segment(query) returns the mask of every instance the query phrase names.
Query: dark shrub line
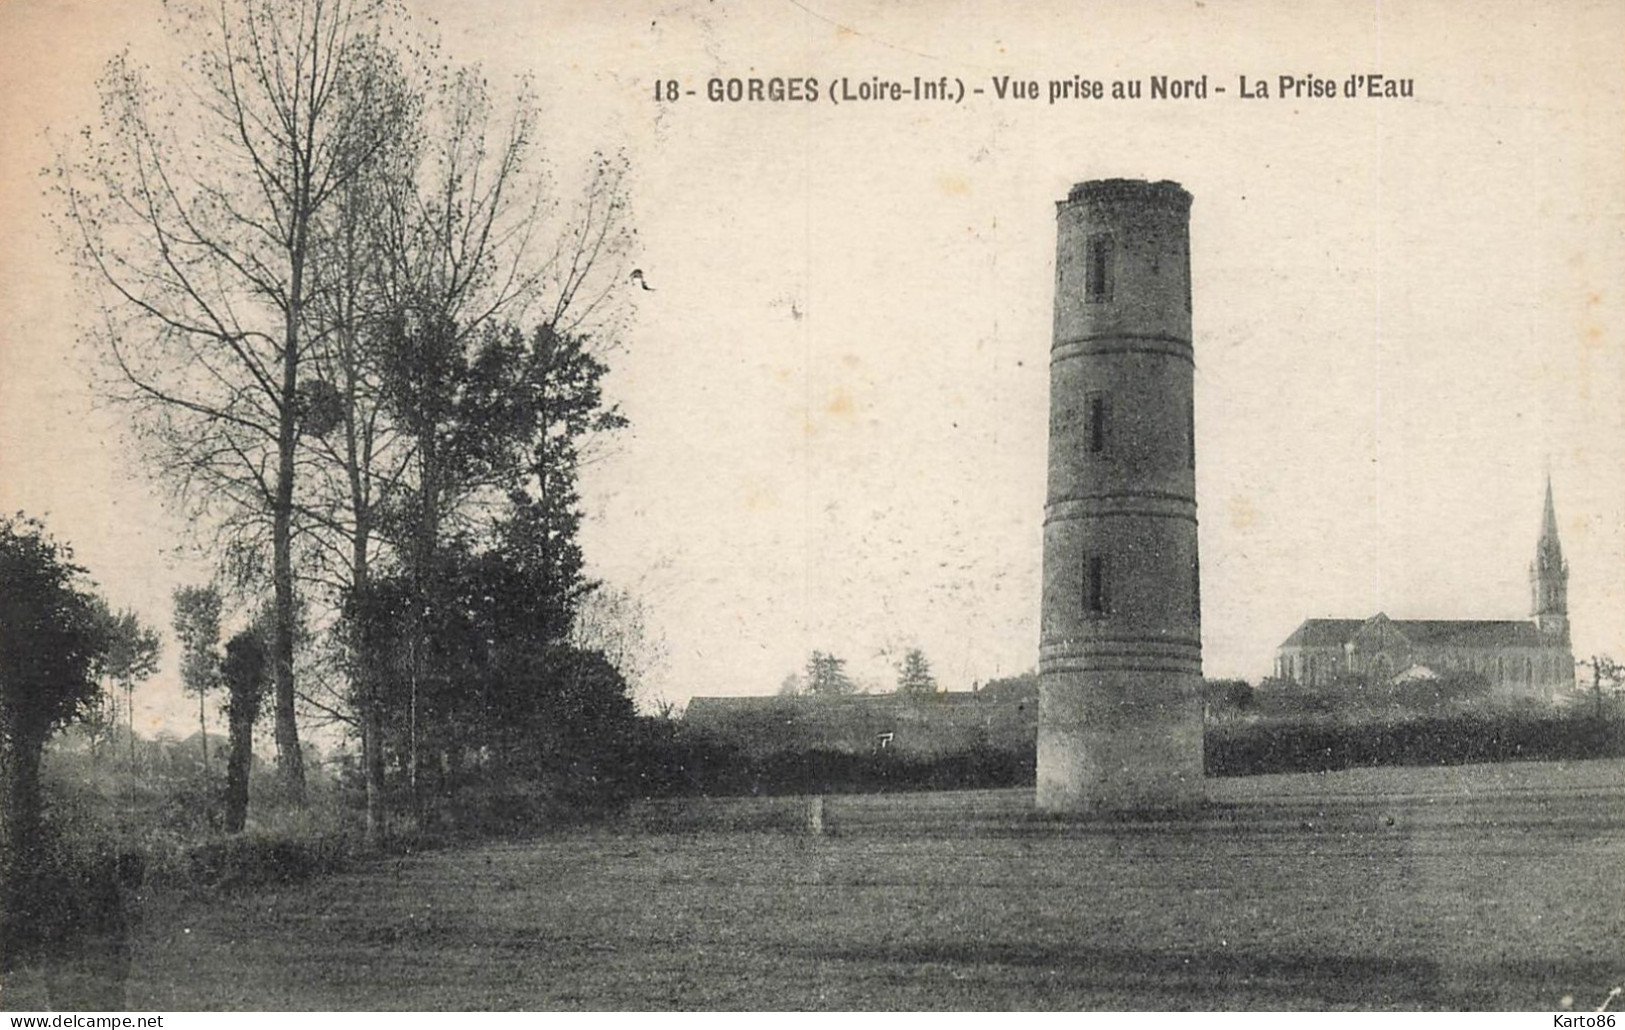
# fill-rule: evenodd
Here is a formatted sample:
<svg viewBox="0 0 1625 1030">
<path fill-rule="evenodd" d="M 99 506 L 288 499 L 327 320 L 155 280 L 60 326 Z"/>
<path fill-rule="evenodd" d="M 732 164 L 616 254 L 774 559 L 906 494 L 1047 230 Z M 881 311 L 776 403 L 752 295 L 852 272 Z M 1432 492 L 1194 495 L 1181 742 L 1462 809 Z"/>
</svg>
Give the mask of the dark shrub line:
<svg viewBox="0 0 1625 1030">
<path fill-rule="evenodd" d="M 1018 786 L 1034 782 L 1036 758 L 1034 747 L 1017 750 L 984 746 L 927 757 L 879 751 L 865 753 L 820 749 L 781 751 L 758 757 L 747 756 L 714 739 L 706 737 L 688 742 L 692 750 L 685 756 L 679 744 L 660 766 L 660 775 L 647 777 L 642 785 L 648 796 L 718 796 L 888 792 L 992 788 Z"/>
<path fill-rule="evenodd" d="M 1209 776 L 1226 777 L 1381 766 L 1420 766 L 1625 757 L 1625 713 L 1501 711 L 1422 716 L 1346 724 L 1311 718 L 1226 722 L 1208 726 L 1205 735 L 1205 769 Z M 668 740 L 655 760 L 644 766 L 638 787 L 643 796 L 722 796 L 978 789 L 1029 786 L 1035 782 L 1036 748 L 1032 744 L 1018 748 L 983 746 L 925 757 L 887 750 L 866 753 L 816 749 L 777 752 L 752 758 L 717 737 L 696 735 Z"/>
<path fill-rule="evenodd" d="M 1292 721 L 1266 721 L 1208 726 L 1205 737 L 1205 767 L 1209 776 L 1240 776 L 1270 773 L 1321 771 L 1392 765 L 1449 765 L 1519 761 L 1571 760 L 1625 757 L 1625 717 L 1618 713 L 1600 715 L 1589 713 L 1482 712 L 1356 724 Z"/>
</svg>

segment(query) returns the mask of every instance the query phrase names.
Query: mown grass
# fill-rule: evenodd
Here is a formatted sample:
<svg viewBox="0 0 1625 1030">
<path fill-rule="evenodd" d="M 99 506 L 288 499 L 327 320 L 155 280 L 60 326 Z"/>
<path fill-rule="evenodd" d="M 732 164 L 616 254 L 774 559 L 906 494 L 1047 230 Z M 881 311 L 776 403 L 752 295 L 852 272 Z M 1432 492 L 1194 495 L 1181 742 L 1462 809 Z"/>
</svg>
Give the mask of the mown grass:
<svg viewBox="0 0 1625 1030">
<path fill-rule="evenodd" d="M 149 898 L 135 938 L 127 994 L 133 1009 L 322 1009 L 1508 1009 L 1594 1008 L 1625 973 L 1625 762 L 1610 761 L 1390 769 L 1210 781 L 1210 806 L 1186 819 L 1053 820 L 1034 815 L 1028 790 L 828 796 L 823 836 L 805 833 L 806 798 L 676 800 L 638 807 L 618 826 L 377 861 L 304 883 L 198 896 L 164 892 Z M 6 1004 L 23 1008 L 38 988 L 20 977 L 7 987 Z"/>
</svg>

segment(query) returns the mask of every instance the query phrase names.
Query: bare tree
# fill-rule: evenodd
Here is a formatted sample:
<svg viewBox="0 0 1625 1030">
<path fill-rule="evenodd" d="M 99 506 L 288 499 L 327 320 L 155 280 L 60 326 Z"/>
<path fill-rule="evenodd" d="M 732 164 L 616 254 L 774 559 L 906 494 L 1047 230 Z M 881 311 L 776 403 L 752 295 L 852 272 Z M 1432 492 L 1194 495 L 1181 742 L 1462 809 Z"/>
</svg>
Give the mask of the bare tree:
<svg viewBox="0 0 1625 1030">
<path fill-rule="evenodd" d="M 296 491 L 300 435 L 316 416 L 303 372 L 314 342 L 309 324 L 314 238 L 319 219 L 383 144 L 386 118 L 346 119 L 344 99 L 371 95 L 387 7 L 379 0 L 220 0 L 211 6 L 174 6 L 175 30 L 190 51 L 177 76 L 156 80 L 126 54 L 111 63 L 101 81 L 102 120 L 77 158 L 59 161 L 58 182 L 65 201 L 67 239 L 102 301 L 98 335 L 115 368 L 111 393 L 132 405 L 157 470 L 217 533 L 241 549 L 269 549 L 275 614 L 271 652 L 279 770 L 292 797 L 303 798 L 304 773 L 295 714 L 294 663 Z"/>
<path fill-rule="evenodd" d="M 400 176 L 408 175 L 421 98 L 392 54 L 379 50 L 368 96 L 345 97 L 348 119 L 377 119 L 374 131 L 361 137 L 372 148 L 369 163 L 347 183 L 317 223 L 312 316 L 320 331 L 312 365 L 316 378 L 308 383 L 329 414 L 320 431 L 304 434 L 310 469 L 299 505 L 309 530 L 310 576 L 341 614 L 367 597 L 380 546 L 378 523 L 388 500 L 407 469 L 408 455 L 381 405 L 374 349 L 389 315 L 379 288 L 377 242 L 384 201 Z M 353 634 L 338 650 L 343 678 L 320 707 L 358 731 L 362 745 L 368 843 L 377 844 L 387 832 L 383 778 L 382 699 L 375 655 L 362 653 Z"/>
</svg>

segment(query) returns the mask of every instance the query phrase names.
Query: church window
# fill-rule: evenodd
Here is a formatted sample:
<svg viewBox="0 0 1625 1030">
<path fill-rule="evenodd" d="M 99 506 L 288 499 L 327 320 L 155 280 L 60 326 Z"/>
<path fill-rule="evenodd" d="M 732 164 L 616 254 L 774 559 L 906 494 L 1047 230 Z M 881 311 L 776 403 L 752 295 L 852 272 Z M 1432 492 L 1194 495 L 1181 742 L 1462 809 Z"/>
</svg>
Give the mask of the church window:
<svg viewBox="0 0 1625 1030">
<path fill-rule="evenodd" d="M 1086 300 L 1091 303 L 1107 302 L 1111 300 L 1112 292 L 1111 272 L 1112 268 L 1112 241 L 1110 236 L 1098 235 L 1089 238 L 1087 246 L 1086 286 Z"/>
<path fill-rule="evenodd" d="M 1105 453 L 1108 435 L 1109 406 L 1107 395 L 1103 392 L 1090 392 L 1086 398 L 1086 435 L 1089 453 L 1100 454 Z"/>
<path fill-rule="evenodd" d="M 1085 614 L 1090 617 L 1104 617 L 1109 611 L 1108 568 L 1105 556 L 1097 554 L 1085 556 L 1083 594 Z"/>
</svg>

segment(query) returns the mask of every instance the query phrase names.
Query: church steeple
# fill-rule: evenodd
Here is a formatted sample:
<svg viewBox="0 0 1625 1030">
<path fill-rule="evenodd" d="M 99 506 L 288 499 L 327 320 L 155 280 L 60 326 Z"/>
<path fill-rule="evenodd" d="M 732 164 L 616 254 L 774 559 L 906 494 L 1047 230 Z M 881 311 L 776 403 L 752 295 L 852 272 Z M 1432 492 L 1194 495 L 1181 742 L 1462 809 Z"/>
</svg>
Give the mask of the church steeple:
<svg viewBox="0 0 1625 1030">
<path fill-rule="evenodd" d="M 1568 567 L 1563 557 L 1559 540 L 1551 482 L 1548 474 L 1541 531 L 1534 561 L 1530 567 L 1532 613 L 1543 636 L 1567 640 L 1569 631 L 1566 599 L 1568 575 Z"/>
</svg>

